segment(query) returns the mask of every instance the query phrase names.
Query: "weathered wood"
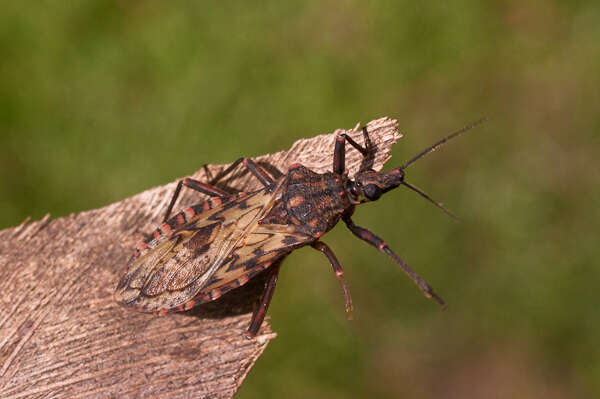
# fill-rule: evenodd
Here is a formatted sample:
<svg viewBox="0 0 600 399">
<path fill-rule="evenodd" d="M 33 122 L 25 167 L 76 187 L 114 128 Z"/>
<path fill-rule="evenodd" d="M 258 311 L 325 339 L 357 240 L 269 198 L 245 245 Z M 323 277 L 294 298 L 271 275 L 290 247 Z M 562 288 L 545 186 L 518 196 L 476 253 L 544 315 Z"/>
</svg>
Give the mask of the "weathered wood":
<svg viewBox="0 0 600 399">
<path fill-rule="evenodd" d="M 242 337 L 261 291 L 261 280 L 257 279 L 217 300 L 187 312 L 156 318 L 151 315 L 131 312 L 113 302 L 113 291 L 137 242 L 159 222 L 176 184 L 171 182 L 102 208 L 51 220 L 48 215 L 39 221 L 0 231 L 0 398 L 150 397 L 155 398 L 203 397 L 231 398 L 255 362 L 275 335 L 266 322 L 255 340 L 247 340 Z M 285 172 L 290 164 L 297 161 L 319 172 L 331 170 L 335 135 L 331 134 L 297 141 L 290 150 L 254 158 L 273 173 Z M 397 132 L 397 121 L 384 118 L 368 123 L 371 138 L 379 150 L 373 169 L 380 169 L 389 156 L 390 147 L 400 136 Z M 258 183 L 240 168 L 222 187 L 247 191 L 259 188 Z M 348 149 L 347 162 L 351 176 L 357 169 L 362 158 L 356 150 Z M 194 178 L 205 181 L 224 167 L 208 165 L 194 174 Z M 177 208 L 200 201 L 200 194 L 185 189 Z M 358 126 L 347 133 L 361 143 L 362 137 Z"/>
</svg>

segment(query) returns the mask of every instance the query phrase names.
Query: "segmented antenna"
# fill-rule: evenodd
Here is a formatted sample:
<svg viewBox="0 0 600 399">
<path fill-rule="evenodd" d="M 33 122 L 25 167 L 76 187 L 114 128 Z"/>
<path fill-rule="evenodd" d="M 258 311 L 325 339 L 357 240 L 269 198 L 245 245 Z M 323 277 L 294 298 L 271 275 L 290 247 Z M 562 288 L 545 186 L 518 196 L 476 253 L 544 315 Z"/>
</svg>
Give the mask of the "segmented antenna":
<svg viewBox="0 0 600 399">
<path fill-rule="evenodd" d="M 421 196 L 437 207 L 443 211 L 448 215 L 456 220 L 460 220 L 459 219 L 456 215 L 446 208 L 440 203 L 434 200 L 428 195 L 424 192 L 418 188 L 404 181 L 401 184 L 407 187 Z"/>
<path fill-rule="evenodd" d="M 408 161 L 397 169 L 403 170 L 421 158 L 435 150 L 448 141 L 462 134 L 483 123 L 487 118 L 482 118 L 447 136 L 430 146 Z M 407 187 L 421 196 L 437 207 L 456 220 L 459 220 L 458 217 L 446 208 L 440 203 L 434 200 L 422 190 L 414 186 L 403 180 L 402 180 L 401 184 Z"/>
<path fill-rule="evenodd" d="M 448 141 L 460 135 L 485 122 L 486 118 L 482 118 L 478 120 L 449 135 L 443 138 L 429 147 L 424 150 L 420 153 L 402 165 L 399 169 L 403 170 L 421 158 L 430 153 L 434 151 L 442 145 Z"/>
</svg>

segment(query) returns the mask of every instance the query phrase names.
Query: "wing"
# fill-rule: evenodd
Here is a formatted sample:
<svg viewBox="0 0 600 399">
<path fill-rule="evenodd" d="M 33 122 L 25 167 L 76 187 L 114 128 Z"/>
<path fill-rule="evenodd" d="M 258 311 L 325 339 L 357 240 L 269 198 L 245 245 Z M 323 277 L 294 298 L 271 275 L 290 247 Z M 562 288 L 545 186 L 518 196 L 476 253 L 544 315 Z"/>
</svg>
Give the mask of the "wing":
<svg viewBox="0 0 600 399">
<path fill-rule="evenodd" d="M 263 224 L 265 225 L 257 225 L 255 229 L 247 234 L 234 249 L 229 256 L 205 284 L 191 303 L 186 304 L 185 310 L 193 306 L 216 299 L 228 291 L 243 285 L 256 275 L 280 260 L 292 251 L 315 240 L 315 238 L 302 232 L 297 226 L 289 225 Z"/>
<path fill-rule="evenodd" d="M 142 244 L 128 265 L 126 273 L 117 286 L 114 298 L 121 304 L 145 312 L 162 311 L 179 307 L 193 298 L 217 277 L 223 274 L 217 272 L 225 265 L 229 265 L 236 257 L 231 254 L 243 247 L 258 225 L 258 221 L 273 207 L 277 190 L 271 193 L 262 190 L 251 194 L 240 193 L 227 202 L 216 204 L 214 198 L 209 205 L 198 205 L 187 209 L 174 217 L 155 231 L 153 239 Z"/>
</svg>

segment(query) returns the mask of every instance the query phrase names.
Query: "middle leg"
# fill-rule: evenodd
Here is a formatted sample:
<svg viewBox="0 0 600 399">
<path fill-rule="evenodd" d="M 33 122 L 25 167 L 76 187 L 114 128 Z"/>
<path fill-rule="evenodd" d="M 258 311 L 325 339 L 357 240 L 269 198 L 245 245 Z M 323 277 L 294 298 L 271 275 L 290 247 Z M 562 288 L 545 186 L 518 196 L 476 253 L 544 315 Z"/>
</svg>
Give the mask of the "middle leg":
<svg viewBox="0 0 600 399">
<path fill-rule="evenodd" d="M 274 292 L 279 274 L 280 264 L 276 264 L 272 265 L 268 272 L 269 273 L 266 281 L 263 295 L 259 306 L 253 314 L 250 324 L 245 334 L 246 339 L 251 339 L 256 336 L 264 320 Z"/>
<path fill-rule="evenodd" d="M 335 255 L 331 249 L 324 243 L 319 241 L 317 241 L 313 243 L 312 242 L 311 246 L 326 255 L 332 266 L 337 278 L 339 280 L 343 290 L 345 299 L 345 308 L 348 315 L 348 319 L 352 319 L 352 315 L 353 307 L 349 289 L 348 288 L 343 277 L 343 271 L 341 266 Z"/>
<path fill-rule="evenodd" d="M 272 186 L 274 180 L 266 171 L 250 158 L 240 158 L 235 161 L 228 167 L 222 171 L 210 181 L 210 185 L 214 185 L 224 177 L 232 172 L 240 163 L 244 165 L 261 183 L 266 188 Z"/>
<path fill-rule="evenodd" d="M 274 181 L 268 173 L 251 159 L 249 158 L 239 158 L 228 167 L 221 172 L 207 184 L 190 178 L 186 178 L 179 181 L 169 205 L 165 214 L 164 221 L 166 221 L 170 215 L 176 201 L 180 193 L 182 186 L 188 187 L 212 197 L 218 197 L 223 200 L 231 196 L 231 194 L 215 186 L 217 182 L 229 174 L 241 163 L 267 188 L 272 186 Z"/>
<path fill-rule="evenodd" d="M 231 194 L 230 194 L 212 185 L 208 184 L 189 178 L 184 178 L 178 182 L 174 193 L 168 206 L 164 217 L 163 222 L 167 221 L 178 198 L 182 187 L 185 186 L 192 189 L 207 195 L 211 197 L 217 197 L 223 199 L 229 198 Z"/>
</svg>

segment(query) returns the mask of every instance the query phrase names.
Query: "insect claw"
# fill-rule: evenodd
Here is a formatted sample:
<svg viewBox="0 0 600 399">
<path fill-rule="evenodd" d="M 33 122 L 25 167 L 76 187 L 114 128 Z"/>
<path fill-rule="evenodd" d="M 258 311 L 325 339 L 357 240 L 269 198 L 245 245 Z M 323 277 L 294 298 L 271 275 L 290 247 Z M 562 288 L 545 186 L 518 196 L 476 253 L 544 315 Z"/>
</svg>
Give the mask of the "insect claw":
<svg viewBox="0 0 600 399">
<path fill-rule="evenodd" d="M 434 299 L 442 308 L 443 309 L 447 308 L 447 303 L 446 305 L 445 301 L 432 291 L 428 293 L 427 292 L 426 297 Z"/>
<path fill-rule="evenodd" d="M 347 316 L 347 320 L 353 320 L 353 311 L 352 304 L 349 305 L 351 306 L 347 306 L 346 309 Z"/>
</svg>

